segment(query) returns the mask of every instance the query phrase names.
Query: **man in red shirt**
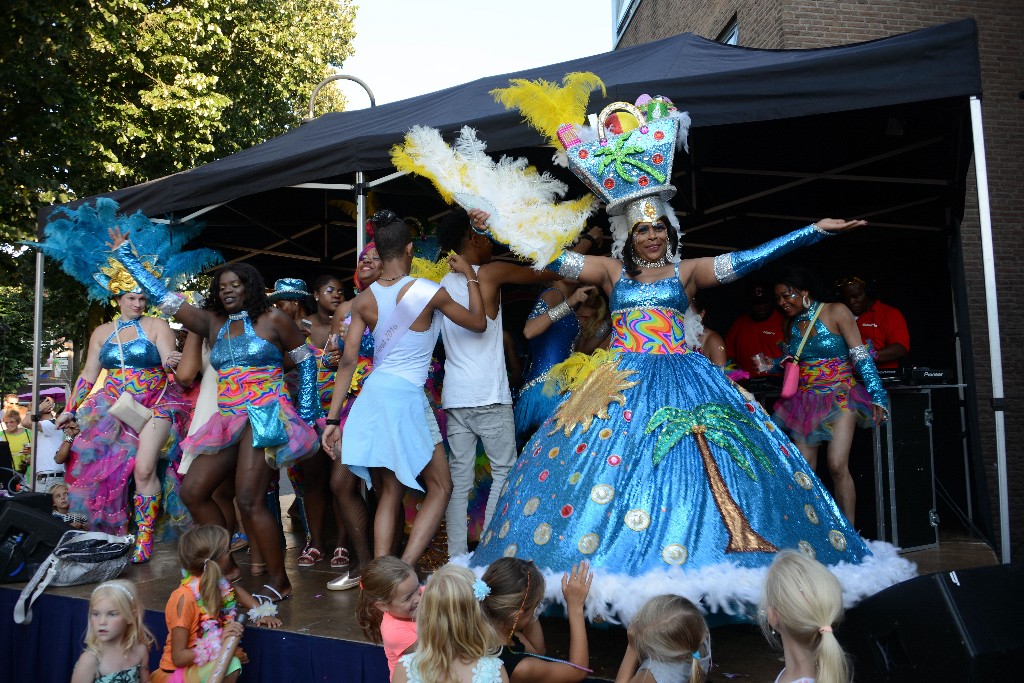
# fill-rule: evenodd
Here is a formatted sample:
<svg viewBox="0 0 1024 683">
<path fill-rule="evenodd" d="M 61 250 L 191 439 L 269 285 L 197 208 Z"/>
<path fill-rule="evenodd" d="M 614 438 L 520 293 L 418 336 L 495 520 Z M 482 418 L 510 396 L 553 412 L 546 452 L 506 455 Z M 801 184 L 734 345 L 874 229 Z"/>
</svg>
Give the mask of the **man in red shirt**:
<svg viewBox="0 0 1024 683">
<path fill-rule="evenodd" d="M 862 339 L 871 351 L 878 369 L 894 369 L 899 367 L 900 359 L 908 355 L 910 347 L 909 334 L 905 318 L 898 309 L 878 301 L 874 294 L 867 285 L 866 279 L 857 275 L 837 280 L 836 289 L 841 301 L 845 303 L 856 318 Z"/>
<path fill-rule="evenodd" d="M 770 360 L 782 355 L 783 326 L 784 320 L 780 312 L 775 308 L 773 290 L 769 283 L 757 282 L 751 285 L 747 293 L 748 312 L 736 319 L 728 331 L 725 341 L 727 356 L 752 377 L 760 377 L 768 374 L 760 371 L 754 357 L 760 353 Z"/>
</svg>

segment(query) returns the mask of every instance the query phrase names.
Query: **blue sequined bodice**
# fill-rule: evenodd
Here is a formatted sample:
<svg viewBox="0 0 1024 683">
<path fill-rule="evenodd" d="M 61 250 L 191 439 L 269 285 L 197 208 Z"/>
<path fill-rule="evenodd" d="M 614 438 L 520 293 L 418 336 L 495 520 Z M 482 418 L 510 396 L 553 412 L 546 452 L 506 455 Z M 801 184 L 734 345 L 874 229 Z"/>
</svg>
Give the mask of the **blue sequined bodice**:
<svg viewBox="0 0 1024 683">
<path fill-rule="evenodd" d="M 373 335 L 371 330 L 367 327 L 364 331 L 363 335 L 360 341 L 359 355 L 362 357 L 373 358 L 375 344 Z M 345 344 L 345 335 L 338 335 L 339 352 L 343 352 Z M 351 322 L 351 314 L 345 318 L 344 324 L 347 328 Z"/>
<path fill-rule="evenodd" d="M 575 314 L 570 314 L 555 322 L 542 333 L 529 341 L 529 366 L 523 380 L 528 381 L 544 376 L 554 365 L 563 361 L 571 354 L 580 331 L 579 320 Z M 540 314 L 546 315 L 547 307 L 544 306 Z"/>
<path fill-rule="evenodd" d="M 119 369 L 122 365 L 122 351 L 124 367 L 142 369 L 146 368 L 160 367 L 162 363 L 158 349 L 146 336 L 139 319 L 124 321 L 120 318 L 114 321 L 116 333 L 111 333 L 100 349 L 100 360 L 102 367 L 108 370 Z M 123 333 L 130 328 L 134 328 L 137 336 L 130 341 L 124 341 L 119 349 L 117 342 L 117 332 Z"/>
<path fill-rule="evenodd" d="M 801 360 L 810 361 L 837 358 L 845 359 L 849 354 L 849 348 L 842 336 L 832 333 L 820 318 L 814 324 L 814 333 L 809 336 L 800 355 Z M 795 355 L 803 335 L 803 331 L 798 323 L 808 320 L 814 311 L 809 311 L 794 318 L 791 324 L 790 337 L 787 353 L 791 355 Z"/>
<path fill-rule="evenodd" d="M 256 335 L 251 321 L 247 315 L 243 316 L 244 332 L 236 337 L 229 337 L 230 318 L 224 325 L 219 332 L 215 343 L 210 353 L 210 365 L 218 370 L 228 367 L 280 367 L 283 362 L 282 353 L 275 345 Z"/>
<path fill-rule="evenodd" d="M 624 270 L 615 284 L 610 295 L 610 307 L 613 313 L 624 310 L 642 308 L 675 309 L 681 313 L 688 308 L 688 299 L 679 277 L 679 265 L 675 264 L 674 275 L 651 283 L 643 283 L 629 278 Z"/>
</svg>

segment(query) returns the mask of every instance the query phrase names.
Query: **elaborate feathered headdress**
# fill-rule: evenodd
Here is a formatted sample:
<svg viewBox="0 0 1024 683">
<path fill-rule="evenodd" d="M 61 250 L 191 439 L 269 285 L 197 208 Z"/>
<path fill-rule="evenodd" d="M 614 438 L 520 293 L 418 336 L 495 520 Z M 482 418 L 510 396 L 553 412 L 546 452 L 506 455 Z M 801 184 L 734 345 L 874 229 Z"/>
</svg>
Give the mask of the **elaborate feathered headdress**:
<svg viewBox="0 0 1024 683">
<path fill-rule="evenodd" d="M 486 152 L 486 145 L 476 137 L 476 131 L 464 126 L 452 147 L 446 144 L 437 129 L 416 126 L 407 133 L 404 143 L 392 149 L 391 156 L 396 168 L 430 179 L 445 201 L 458 204 L 467 209 L 480 208 L 491 214 L 488 225 L 495 239 L 507 245 L 519 256 L 532 260 L 536 268 L 542 268 L 556 257 L 560 250 L 573 241 L 596 208 L 595 198 L 588 196 L 574 201 L 560 202 L 569 187 L 546 173 L 541 174 L 524 159 L 513 159 L 504 156 L 495 162 Z"/>
<path fill-rule="evenodd" d="M 588 73 L 567 74 L 561 86 L 550 82 L 513 79 L 509 87 L 492 91 L 496 99 L 508 108 L 517 108 L 531 125 L 562 150 L 556 159 L 565 164 L 604 202 L 611 221 L 613 239 L 612 254 L 619 258 L 631 228 L 638 222 L 651 221 L 663 215 L 678 229 L 678 220 L 667 202 L 677 191 L 671 184 L 672 163 L 677 146 L 685 149 L 690 119 L 687 113 L 678 111 L 668 98 L 642 95 L 635 104 L 616 102 L 608 105 L 596 118 L 596 128 L 582 126 L 591 91 L 598 85 L 604 86 L 596 75 Z"/>
<path fill-rule="evenodd" d="M 107 244 L 109 228 L 116 227 L 130 236 L 134 252 L 148 270 L 165 281 L 172 288 L 177 288 L 186 279 L 222 262 L 223 258 L 219 252 L 205 248 L 182 252 L 182 247 L 201 232 L 203 226 L 195 224 L 172 229 L 154 224 L 140 212 L 128 217 L 118 213 L 118 204 L 111 199 L 98 198 L 94 206 L 84 205 L 75 210 L 58 208 L 44 230 L 44 241 L 40 243 L 26 242 L 60 263 L 63 270 L 86 286 L 89 297 L 100 301 L 129 292 L 142 292 L 137 284 L 120 263 L 111 257 Z"/>
</svg>

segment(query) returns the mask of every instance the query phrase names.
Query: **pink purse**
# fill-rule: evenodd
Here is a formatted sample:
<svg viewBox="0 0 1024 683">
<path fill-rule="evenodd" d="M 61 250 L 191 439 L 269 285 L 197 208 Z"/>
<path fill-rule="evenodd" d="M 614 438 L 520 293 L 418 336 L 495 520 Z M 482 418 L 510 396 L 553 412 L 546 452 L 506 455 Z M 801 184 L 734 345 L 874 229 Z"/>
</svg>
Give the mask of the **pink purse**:
<svg viewBox="0 0 1024 683">
<path fill-rule="evenodd" d="M 783 382 L 780 395 L 781 399 L 789 399 L 796 395 L 799 382 L 800 371 L 799 366 L 799 358 L 802 351 L 812 329 L 821 311 L 822 304 L 819 304 L 806 329 L 797 350 L 795 355 L 784 366 Z"/>
</svg>

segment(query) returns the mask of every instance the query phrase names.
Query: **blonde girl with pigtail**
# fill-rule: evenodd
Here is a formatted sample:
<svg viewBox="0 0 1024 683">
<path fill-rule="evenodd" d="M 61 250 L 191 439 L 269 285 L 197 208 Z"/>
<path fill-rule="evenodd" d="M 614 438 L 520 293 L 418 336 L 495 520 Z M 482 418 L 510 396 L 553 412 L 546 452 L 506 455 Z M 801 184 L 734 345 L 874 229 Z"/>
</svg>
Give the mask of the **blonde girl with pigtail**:
<svg viewBox="0 0 1024 683">
<path fill-rule="evenodd" d="M 785 667 L 776 679 L 776 683 L 850 683 L 851 673 L 846 654 L 833 634 L 833 629 L 844 617 L 842 589 L 836 577 L 819 562 L 795 551 L 784 551 L 779 553 L 770 568 L 765 582 L 759 613 L 761 627 L 770 643 L 777 647 L 781 644 L 785 659 Z"/>
<path fill-rule="evenodd" d="M 703 683 L 707 678 L 711 663 L 710 632 L 701 612 L 689 599 L 675 595 L 661 595 L 650 599 L 635 616 L 627 629 L 628 646 L 614 683 Z"/>
<path fill-rule="evenodd" d="M 153 636 L 142 621 L 143 609 L 140 604 L 133 584 L 123 580 L 115 580 L 102 583 L 94 589 L 90 599 L 89 624 L 85 639 L 86 648 L 77 662 L 70 683 L 147 683 L 151 680 L 148 668 L 149 651 L 155 641 Z"/>
<path fill-rule="evenodd" d="M 429 580 L 419 605 L 417 623 L 419 636 L 415 652 L 402 656 L 392 678 L 393 683 L 508 683 L 508 677 L 499 658 L 495 656 L 499 648 L 496 636 L 490 627 L 480 604 L 490 592 L 486 584 L 466 568 L 449 564 L 437 570 Z"/>
<path fill-rule="evenodd" d="M 169 597 L 165 610 L 168 636 L 158 670 L 153 671 L 153 683 L 206 683 L 215 668 L 223 646 L 230 638 L 242 636 L 243 628 L 239 620 L 240 610 L 248 610 L 247 615 L 255 625 L 276 628 L 280 626 L 276 605 L 268 601 L 259 602 L 247 591 L 228 582 L 224 575 L 231 562 L 229 553 L 230 535 L 223 527 L 207 525 L 192 528 L 179 539 L 178 557 L 183 575 L 181 584 Z M 247 659 L 239 647 L 232 658 L 223 681 L 230 683 L 237 681 L 242 665 Z"/>
</svg>

